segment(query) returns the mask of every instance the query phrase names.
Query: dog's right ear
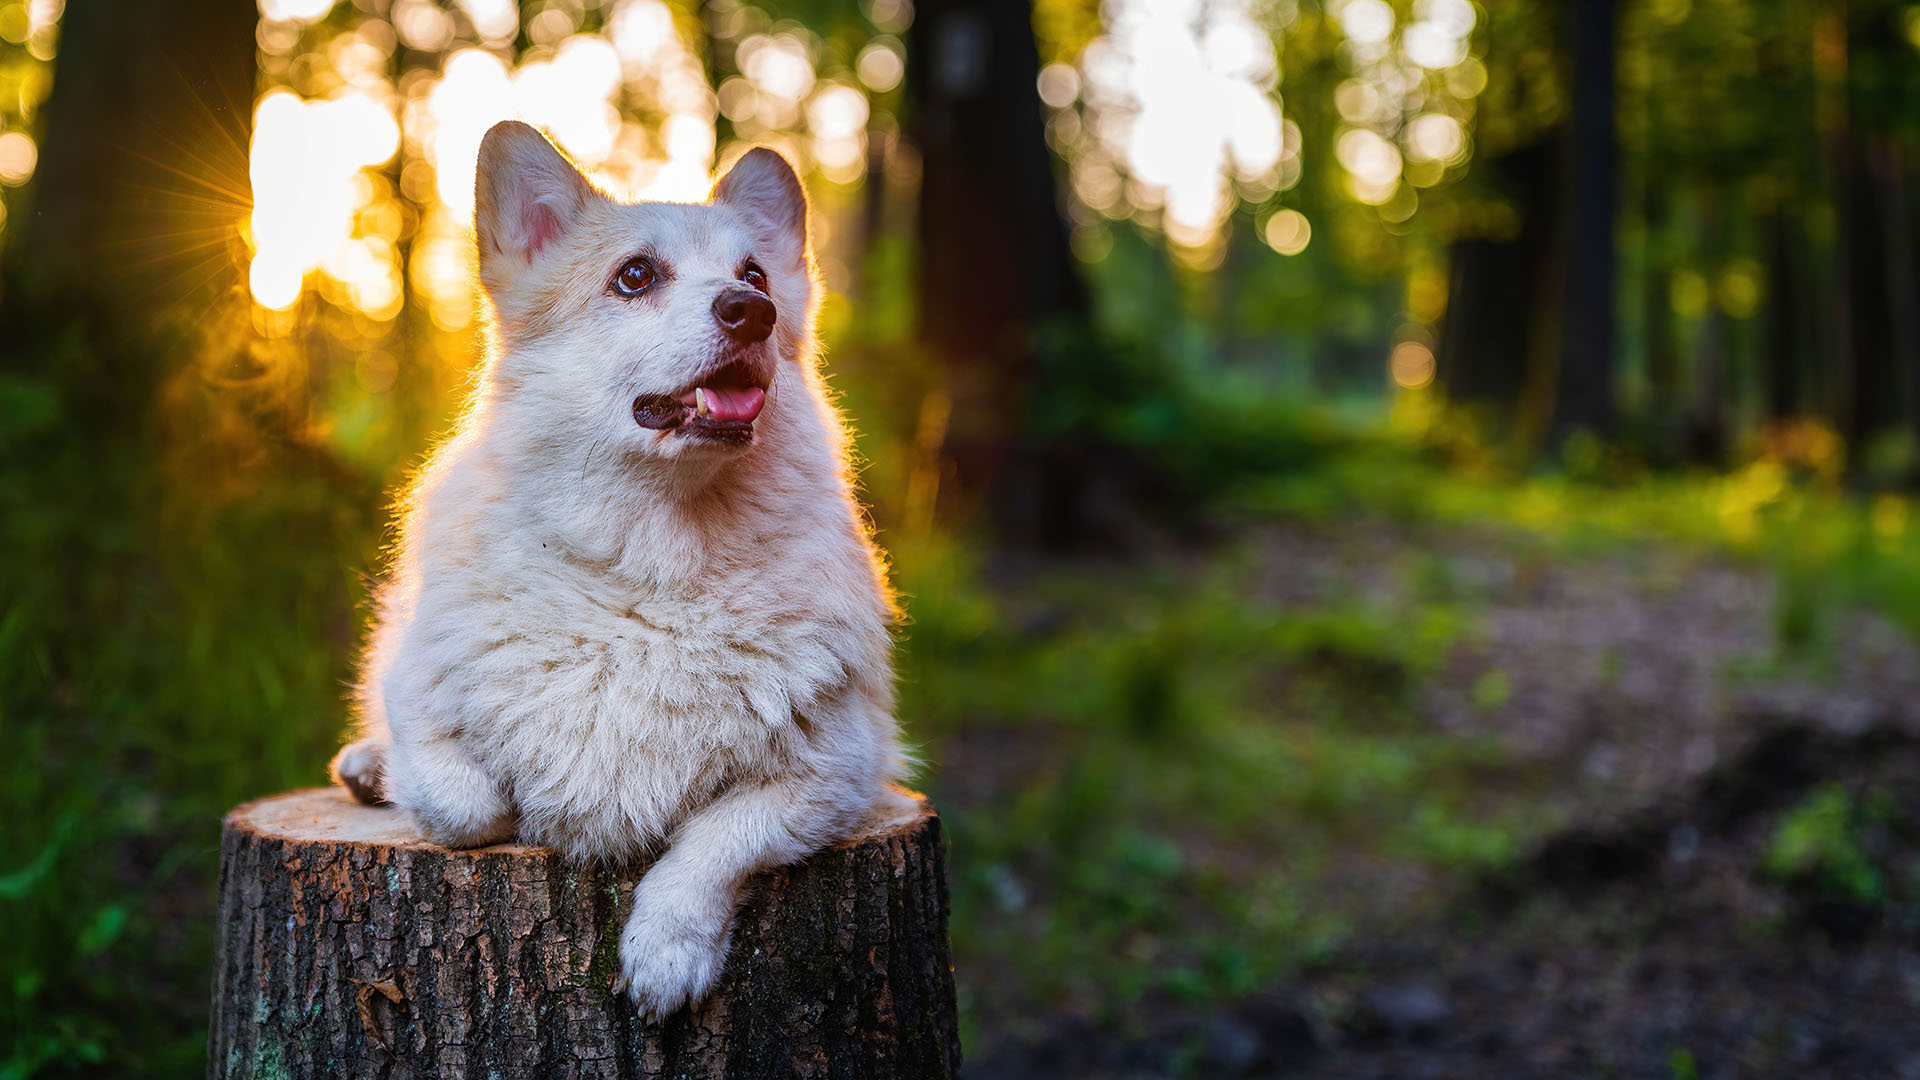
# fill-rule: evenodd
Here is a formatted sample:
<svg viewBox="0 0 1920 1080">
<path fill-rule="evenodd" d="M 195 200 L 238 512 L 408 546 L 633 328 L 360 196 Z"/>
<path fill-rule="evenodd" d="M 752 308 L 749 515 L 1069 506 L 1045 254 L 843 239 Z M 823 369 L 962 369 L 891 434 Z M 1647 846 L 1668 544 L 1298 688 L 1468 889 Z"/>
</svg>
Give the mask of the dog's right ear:
<svg viewBox="0 0 1920 1080">
<path fill-rule="evenodd" d="M 573 163 L 538 130 L 519 121 L 502 121 L 487 131 L 478 153 L 474 223 L 482 281 L 494 295 L 576 225 L 592 199 L 601 197 Z"/>
</svg>

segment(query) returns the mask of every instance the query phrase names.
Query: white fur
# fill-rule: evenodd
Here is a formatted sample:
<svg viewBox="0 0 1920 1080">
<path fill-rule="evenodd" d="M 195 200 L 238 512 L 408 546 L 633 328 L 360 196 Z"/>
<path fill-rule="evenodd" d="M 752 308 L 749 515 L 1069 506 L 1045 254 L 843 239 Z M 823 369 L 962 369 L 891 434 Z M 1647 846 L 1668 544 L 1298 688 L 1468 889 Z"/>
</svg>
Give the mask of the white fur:
<svg viewBox="0 0 1920 1080">
<path fill-rule="evenodd" d="M 666 848 L 638 885 L 621 944 L 622 982 L 645 1014 L 659 1016 L 702 999 L 721 971 L 739 891 L 747 877 L 850 836 L 866 818 L 896 819 L 910 807 L 891 787 L 905 768 L 892 711 L 891 594 L 849 484 L 844 434 L 817 375 L 812 322 L 815 288 L 799 185 L 779 158 L 759 150 L 702 205 L 619 204 L 594 191 L 544 139 L 525 125 L 500 124 L 483 146 L 475 226 L 499 338 L 468 413 L 406 497 L 390 578 L 380 592 L 358 697 L 361 739 L 336 759 L 336 770 L 378 785 L 438 843 L 469 847 L 517 837 L 583 858 L 620 863 Z M 727 349 L 709 306 L 749 253 L 766 269 L 777 311 L 774 376 L 750 446 L 714 446 L 634 423 L 635 396 L 675 391 Z M 646 249 L 671 266 L 671 278 L 639 302 L 611 295 L 606 284 L 625 260 Z"/>
</svg>

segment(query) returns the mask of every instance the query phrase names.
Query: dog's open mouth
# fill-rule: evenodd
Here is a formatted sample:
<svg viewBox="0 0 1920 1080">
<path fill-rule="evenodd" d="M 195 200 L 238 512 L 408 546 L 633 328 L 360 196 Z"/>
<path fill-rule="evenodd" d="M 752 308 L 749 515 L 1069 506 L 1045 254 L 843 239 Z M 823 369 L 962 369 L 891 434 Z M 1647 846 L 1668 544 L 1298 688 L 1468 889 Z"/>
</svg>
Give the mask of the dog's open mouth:
<svg viewBox="0 0 1920 1080">
<path fill-rule="evenodd" d="M 641 427 L 656 430 L 681 429 L 684 434 L 726 441 L 744 441 L 751 438 L 754 422 L 763 409 L 770 379 L 754 367 L 735 360 L 703 376 L 697 385 L 679 394 L 646 395 L 636 399 L 633 406 L 634 419 Z"/>
</svg>

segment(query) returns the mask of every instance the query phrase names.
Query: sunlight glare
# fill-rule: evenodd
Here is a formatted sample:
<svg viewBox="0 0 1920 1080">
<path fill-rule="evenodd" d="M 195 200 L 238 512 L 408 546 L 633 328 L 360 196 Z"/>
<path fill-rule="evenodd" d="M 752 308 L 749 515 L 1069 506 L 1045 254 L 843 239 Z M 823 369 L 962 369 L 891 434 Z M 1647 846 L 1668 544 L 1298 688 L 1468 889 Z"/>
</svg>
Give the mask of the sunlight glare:
<svg viewBox="0 0 1920 1080">
<path fill-rule="evenodd" d="M 326 16 L 333 8 L 335 0 L 259 0 L 259 10 L 264 18 L 275 21 L 307 23 L 317 21 Z"/>
<path fill-rule="evenodd" d="M 32 138 L 23 132 L 15 131 L 0 136 L 0 184 L 15 186 L 24 185 L 32 175 L 37 165 L 37 148 Z"/>
<path fill-rule="evenodd" d="M 551 61 L 537 61 L 523 66 L 511 79 L 520 118 L 546 130 L 569 155 L 589 169 L 599 166 L 611 154 L 621 122 L 614 100 L 621 83 L 620 58 L 612 45 L 598 36 L 578 35 L 565 39 Z"/>
<path fill-rule="evenodd" d="M 825 83 L 810 99 L 806 108 L 808 127 L 813 137 L 812 155 L 832 180 L 844 183 L 857 179 L 865 167 L 864 131 L 870 112 L 865 95 L 855 88 L 839 83 Z"/>
<path fill-rule="evenodd" d="M 509 44 L 519 31 L 519 16 L 518 5 L 512 0 L 455 0 L 457 6 L 466 13 L 475 30 L 487 44 L 497 46 Z"/>
<path fill-rule="evenodd" d="M 1104 197 L 1120 190 L 1103 177 L 1121 162 L 1132 182 L 1123 189 L 1137 212 L 1161 211 L 1159 223 L 1179 248 L 1198 249 L 1213 243 L 1237 199 L 1231 180 L 1268 193 L 1281 187 L 1285 177 L 1277 175 L 1286 145 L 1280 107 L 1272 92 L 1279 75 L 1271 35 L 1260 25 L 1249 2 L 1197 4 L 1110 0 L 1102 7 L 1107 33 L 1083 51 L 1077 80 L 1072 69 L 1043 69 L 1037 90 L 1048 106 L 1071 109 L 1077 97 L 1086 101 L 1086 125 L 1055 130 L 1074 134 L 1075 189 L 1096 209 L 1109 213 L 1112 203 Z"/>
<path fill-rule="evenodd" d="M 373 266 L 369 252 L 351 253 L 355 217 L 372 191 L 361 170 L 386 164 L 398 149 L 400 130 L 388 108 L 356 89 L 335 98 L 307 101 L 285 90 L 268 93 L 257 105 L 249 168 L 254 198 L 250 235 L 254 256 L 248 277 L 252 293 L 262 306 L 283 311 L 298 299 L 305 273 L 323 267 L 356 294 L 375 302 L 364 309 L 371 313 L 392 307 L 383 290 L 394 269 Z"/>
<path fill-rule="evenodd" d="M 1383 42 L 1391 35 L 1396 21 L 1392 7 L 1382 0 L 1350 0 L 1339 8 L 1337 17 L 1347 38 L 1359 44 L 1368 45 Z"/>
<path fill-rule="evenodd" d="M 877 93 L 882 93 L 892 90 L 900 84 L 904 76 L 904 58 L 899 44 L 891 39 L 882 38 L 871 42 L 861 50 L 856 62 L 856 74 L 862 83 Z"/>
<path fill-rule="evenodd" d="M 1408 27 L 1403 36 L 1403 47 L 1408 58 L 1424 68 L 1437 69 L 1448 68 L 1466 58 L 1468 45 L 1465 37 L 1452 34 L 1445 26 L 1432 22 L 1419 22 Z"/>
<path fill-rule="evenodd" d="M 391 21 L 400 40 L 410 48 L 424 53 L 436 53 L 445 49 L 453 40 L 456 29 L 454 19 L 431 0 L 399 0 L 392 9 Z"/>
<path fill-rule="evenodd" d="M 1283 209 L 1269 218 L 1262 232 L 1263 239 L 1279 254 L 1287 256 L 1297 255 L 1306 249 L 1311 239 L 1312 230 L 1309 220 L 1297 210 Z"/>
<path fill-rule="evenodd" d="M 1394 383 L 1403 389 L 1414 390 L 1424 388 L 1433 382 L 1436 370 L 1435 356 L 1430 348 L 1418 341 L 1403 341 L 1392 349 L 1389 362 L 1390 375 Z"/>
<path fill-rule="evenodd" d="M 1078 72 L 1070 65 L 1062 63 L 1055 63 L 1045 66 L 1038 74 L 1036 88 L 1043 102 L 1056 109 L 1068 108 L 1078 98 L 1080 91 L 1080 80 Z"/>
<path fill-rule="evenodd" d="M 1464 128 L 1457 119 L 1443 114 L 1425 113 L 1408 123 L 1403 136 L 1409 158 L 1414 161 L 1437 162 L 1447 165 L 1458 164 L 1465 159 L 1466 143 Z"/>
<path fill-rule="evenodd" d="M 473 187 L 479 147 L 486 130 L 498 121 L 515 115 L 514 87 L 503 61 L 490 52 L 479 49 L 461 49 L 447 59 L 442 78 L 429 95 L 427 112 L 431 119 L 431 135 L 423 140 L 434 168 L 439 199 L 459 220 L 470 218 L 473 208 Z"/>
<path fill-rule="evenodd" d="M 741 70 L 760 92 L 794 102 L 801 100 L 812 90 L 815 79 L 814 68 L 805 44 L 793 35 L 754 35 L 741 42 L 736 54 Z"/>
<path fill-rule="evenodd" d="M 630 63 L 643 63 L 664 47 L 677 42 L 671 10 L 657 0 L 639 0 L 622 6 L 609 21 L 608 27 L 612 42 L 622 59 Z"/>
<path fill-rule="evenodd" d="M 1348 172 L 1352 194 L 1361 202 L 1376 206 L 1388 202 L 1398 189 L 1402 163 L 1401 154 L 1393 144 L 1371 130 L 1360 128 L 1349 128 L 1338 137 L 1335 144 L 1335 157 Z"/>
</svg>

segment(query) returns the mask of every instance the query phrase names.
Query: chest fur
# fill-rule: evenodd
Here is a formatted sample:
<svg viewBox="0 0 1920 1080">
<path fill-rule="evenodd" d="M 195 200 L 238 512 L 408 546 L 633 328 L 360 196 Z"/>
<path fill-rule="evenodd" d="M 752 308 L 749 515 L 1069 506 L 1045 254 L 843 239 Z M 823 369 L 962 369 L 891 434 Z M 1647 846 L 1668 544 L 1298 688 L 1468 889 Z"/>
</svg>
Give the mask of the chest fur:
<svg viewBox="0 0 1920 1080">
<path fill-rule="evenodd" d="M 801 749 L 803 719 L 853 682 L 861 632 L 830 612 L 712 591 L 669 596 L 622 595 L 549 580 L 534 588 L 423 598 L 388 683 L 391 721 L 454 738 L 509 790 L 521 817 L 523 837 L 587 857 L 626 859 L 662 839 L 685 814 L 732 783 L 786 773 Z"/>
</svg>

